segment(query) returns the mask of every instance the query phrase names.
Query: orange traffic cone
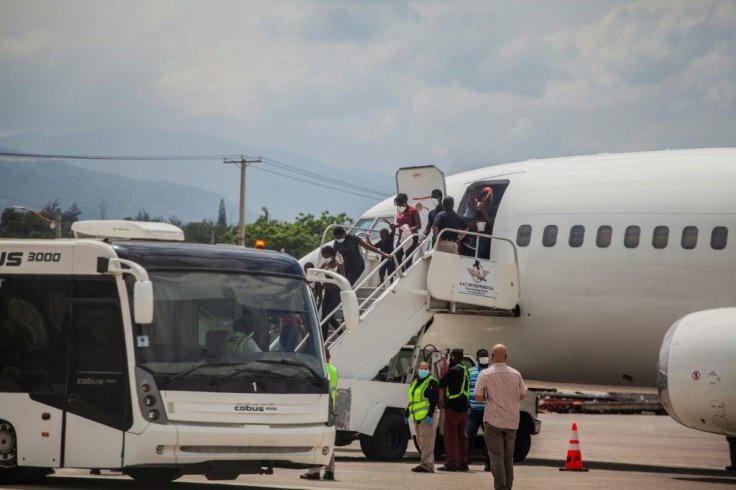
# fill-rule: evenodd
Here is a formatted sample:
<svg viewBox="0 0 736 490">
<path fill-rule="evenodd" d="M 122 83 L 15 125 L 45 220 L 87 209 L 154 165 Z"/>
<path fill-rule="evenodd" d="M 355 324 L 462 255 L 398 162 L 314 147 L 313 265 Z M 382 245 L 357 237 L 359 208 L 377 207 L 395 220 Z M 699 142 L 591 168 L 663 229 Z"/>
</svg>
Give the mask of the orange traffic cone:
<svg viewBox="0 0 736 490">
<path fill-rule="evenodd" d="M 560 471 L 588 471 L 588 469 L 583 467 L 582 457 L 578 437 L 576 423 L 572 423 L 572 435 L 569 443 L 569 447 L 564 468 L 559 468 Z"/>
</svg>

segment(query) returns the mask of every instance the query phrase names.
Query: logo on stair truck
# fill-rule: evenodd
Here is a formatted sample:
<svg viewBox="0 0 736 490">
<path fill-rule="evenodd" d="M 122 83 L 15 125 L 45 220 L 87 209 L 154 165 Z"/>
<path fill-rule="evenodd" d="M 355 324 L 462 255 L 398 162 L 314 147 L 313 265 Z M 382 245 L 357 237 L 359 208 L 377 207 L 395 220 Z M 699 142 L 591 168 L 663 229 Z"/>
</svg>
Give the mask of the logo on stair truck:
<svg viewBox="0 0 736 490">
<path fill-rule="evenodd" d="M 465 294 L 484 297 L 491 299 L 495 299 L 496 295 L 495 287 L 496 279 L 496 262 L 470 257 L 460 257 L 460 261 L 458 275 L 458 285 L 457 292 Z"/>
</svg>

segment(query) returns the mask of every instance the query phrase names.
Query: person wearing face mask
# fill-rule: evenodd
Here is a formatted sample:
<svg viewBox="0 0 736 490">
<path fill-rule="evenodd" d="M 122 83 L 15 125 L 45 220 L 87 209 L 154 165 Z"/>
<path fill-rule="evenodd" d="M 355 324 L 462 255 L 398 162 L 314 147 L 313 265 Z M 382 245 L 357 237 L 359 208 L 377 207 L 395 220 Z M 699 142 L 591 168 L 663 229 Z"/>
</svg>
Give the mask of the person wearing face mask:
<svg viewBox="0 0 736 490">
<path fill-rule="evenodd" d="M 335 284 L 323 283 L 318 293 L 318 300 L 321 301 L 321 318 L 324 319 L 340 304 L 340 290 Z M 336 250 L 331 246 L 326 246 L 322 248 L 321 253 L 324 261 L 321 268 L 345 275 L 345 269 L 343 264 L 336 255 Z M 326 322 L 322 326 L 323 340 L 327 339 L 329 332 L 329 327 L 332 326 L 333 330 L 339 328 L 339 323 L 334 315 Z"/>
<path fill-rule="evenodd" d="M 454 348 L 450 354 L 449 370 L 439 379 L 439 388 L 445 390 L 443 430 L 446 458 L 445 465 L 437 469 L 441 471 L 468 471 L 468 457 L 467 453 L 468 445 L 465 429 L 469 404 L 469 378 L 468 371 L 462 363 L 464 352 L 461 348 Z"/>
<path fill-rule="evenodd" d="M 368 242 L 352 234 L 348 235 L 343 227 L 339 226 L 334 228 L 333 232 L 334 240 L 334 247 L 341 255 L 344 262 L 345 272 L 345 276 L 352 286 L 359 279 L 365 269 L 365 262 L 359 247 L 362 247 L 383 257 L 384 259 L 389 258 L 389 254 L 383 252 Z"/>
<path fill-rule="evenodd" d="M 483 426 L 483 418 L 485 405 L 484 401 L 477 401 L 472 395 L 470 398 L 470 407 L 468 414 L 466 425 L 466 433 L 468 440 L 468 464 L 470 464 L 472 459 L 471 455 L 475 445 L 475 440 L 478 429 Z M 470 382 L 470 393 L 474 393 L 475 386 L 480 372 L 489 367 L 489 354 L 487 349 L 482 348 L 477 351 L 476 356 L 478 364 L 471 369 L 469 374 Z M 484 471 L 490 471 L 490 460 L 484 446 L 485 460 L 485 464 Z"/>
<path fill-rule="evenodd" d="M 438 213 L 443 210 L 442 202 L 443 198 L 443 191 L 439 189 L 435 189 L 431 192 L 432 206 L 434 208 L 429 211 L 427 224 L 424 231 L 424 235 L 429 236 L 435 218 Z M 435 238 L 434 235 L 432 239 L 432 244 L 434 244 Z"/>
<path fill-rule="evenodd" d="M 438 420 L 437 407 L 439 399 L 439 390 L 437 381 L 429 375 L 429 366 L 427 362 L 422 362 L 408 392 L 409 403 L 405 413 L 405 422 L 413 421 L 418 446 L 421 458 L 420 464 L 412 469 L 413 472 L 434 473 L 434 449 Z"/>
<path fill-rule="evenodd" d="M 408 196 L 404 193 L 399 193 L 394 200 L 394 204 L 398 209 L 396 222 L 392 223 L 385 219 L 383 220 L 395 231 L 398 227 L 399 231 L 399 242 L 403 242 L 409 236 L 420 231 L 421 227 L 421 218 L 418 210 L 414 207 L 408 204 Z M 410 256 L 416 248 L 418 244 L 418 237 L 414 237 L 410 243 L 409 248 L 397 250 L 396 256 L 399 263 L 402 262 L 405 256 Z M 411 265 L 412 261 L 410 258 L 402 269 L 406 270 Z"/>
</svg>

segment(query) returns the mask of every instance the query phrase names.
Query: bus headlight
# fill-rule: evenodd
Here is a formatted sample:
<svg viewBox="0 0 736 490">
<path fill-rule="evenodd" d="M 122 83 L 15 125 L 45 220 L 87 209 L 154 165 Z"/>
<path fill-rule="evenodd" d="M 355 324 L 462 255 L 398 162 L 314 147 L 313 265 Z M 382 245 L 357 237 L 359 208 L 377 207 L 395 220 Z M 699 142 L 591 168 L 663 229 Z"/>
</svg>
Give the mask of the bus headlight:
<svg viewBox="0 0 736 490">
<path fill-rule="evenodd" d="M 151 395 L 144 397 L 144 404 L 148 407 L 152 407 L 156 405 L 157 401 L 155 397 Z"/>
<path fill-rule="evenodd" d="M 158 420 L 160 417 L 160 413 L 157 409 L 153 409 L 148 411 L 147 415 L 149 420 L 154 421 Z"/>
</svg>

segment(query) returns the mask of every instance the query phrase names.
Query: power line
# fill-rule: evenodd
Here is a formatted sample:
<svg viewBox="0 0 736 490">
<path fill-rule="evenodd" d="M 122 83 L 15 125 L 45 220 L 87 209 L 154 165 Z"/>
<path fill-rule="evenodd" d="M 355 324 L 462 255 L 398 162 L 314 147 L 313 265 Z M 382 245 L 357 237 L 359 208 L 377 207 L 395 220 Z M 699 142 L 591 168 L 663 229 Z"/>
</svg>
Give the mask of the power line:
<svg viewBox="0 0 736 490">
<path fill-rule="evenodd" d="M 343 187 L 339 188 L 327 185 L 320 182 L 312 182 L 260 167 L 252 167 L 266 172 L 300 182 L 374 200 L 378 200 L 390 197 L 388 193 L 361 186 L 306 170 L 273 159 L 262 157 L 263 162 L 283 171 L 293 173 Z M 0 151 L 0 156 L 27 158 L 39 158 L 81 160 L 97 160 L 144 161 L 209 160 L 240 159 L 243 155 L 183 155 L 173 156 L 169 155 L 149 156 L 96 155 L 51 154 L 4 151 Z M 353 189 L 353 191 L 346 190 L 345 188 Z"/>
<path fill-rule="evenodd" d="M 204 155 L 194 156 L 190 155 L 186 156 L 110 156 L 78 155 L 56 154 L 27 153 L 21 152 L 14 152 L 0 151 L 0 156 L 9 156 L 25 158 L 39 158 L 60 159 L 83 160 L 114 160 L 137 161 L 153 161 L 190 160 L 219 160 L 229 158 L 240 158 L 240 155 Z"/>
<path fill-rule="evenodd" d="M 364 192 L 367 192 L 372 194 L 376 194 L 384 198 L 390 197 L 390 195 L 384 192 L 350 183 L 302 169 L 294 166 L 268 158 L 263 158 L 264 162 L 280 168 L 307 176 L 321 179 L 321 180 L 340 185 Z"/>
<path fill-rule="evenodd" d="M 276 175 L 299 182 L 304 184 L 308 184 L 344 193 L 377 201 L 381 199 L 375 196 L 371 196 L 358 193 L 339 188 L 333 187 L 318 183 L 314 182 L 306 181 L 302 179 L 282 174 L 278 172 L 261 167 L 254 166 L 251 168 L 258 170 Z"/>
</svg>

